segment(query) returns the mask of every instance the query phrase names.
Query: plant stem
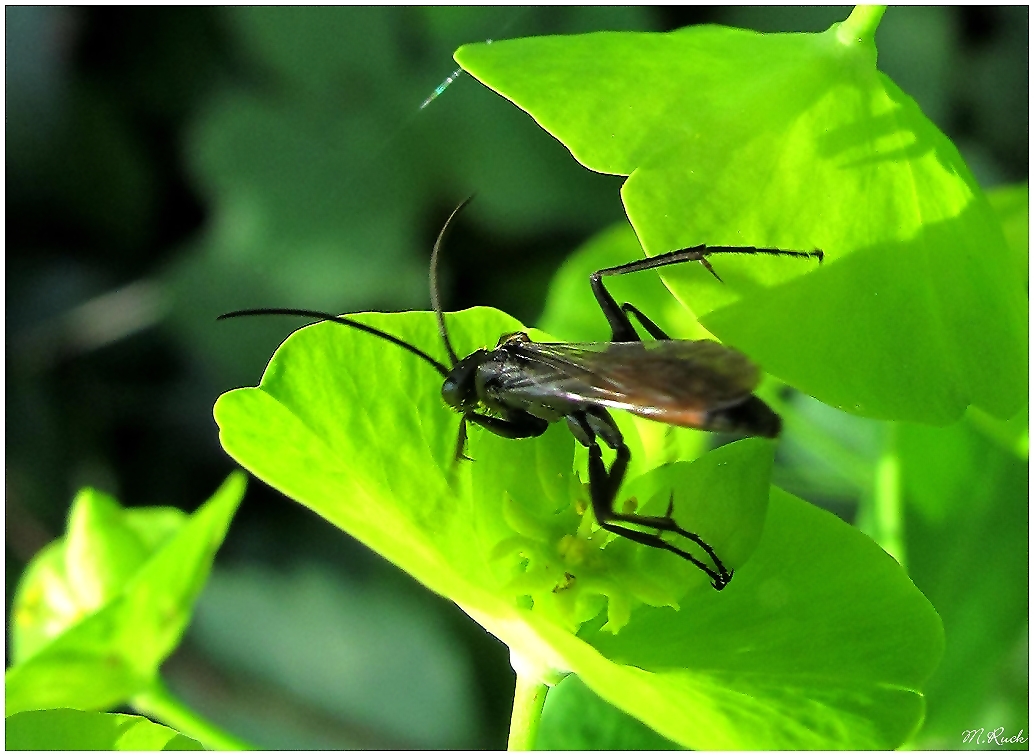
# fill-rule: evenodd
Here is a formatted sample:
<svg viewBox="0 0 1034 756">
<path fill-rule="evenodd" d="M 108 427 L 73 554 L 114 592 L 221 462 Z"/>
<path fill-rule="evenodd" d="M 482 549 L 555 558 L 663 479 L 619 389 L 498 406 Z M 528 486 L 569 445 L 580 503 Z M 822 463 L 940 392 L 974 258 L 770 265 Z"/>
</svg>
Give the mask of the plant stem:
<svg viewBox="0 0 1034 756">
<path fill-rule="evenodd" d="M 772 396 L 766 396 L 765 401 L 782 416 L 787 435 L 795 435 L 803 447 L 815 454 L 820 455 L 833 467 L 862 492 L 868 491 L 872 483 L 872 464 L 861 455 L 846 447 L 834 435 L 821 427 L 791 402 L 784 401 L 775 391 Z"/>
<path fill-rule="evenodd" d="M 974 406 L 970 406 L 966 414 L 967 419 L 981 432 L 1003 448 L 1021 458 L 1029 458 L 1029 429 L 1025 427 L 1021 432 L 1014 432 L 1014 425 L 1018 420 L 1019 415 L 1008 421 L 1003 421 L 996 419 Z M 1024 417 L 1029 414 L 1026 410 L 1023 413 Z"/>
<path fill-rule="evenodd" d="M 857 5 L 846 20 L 842 22 L 837 30 L 837 38 L 842 44 L 869 43 L 873 42 L 875 32 L 885 11 L 887 6 L 879 5 Z"/>
<path fill-rule="evenodd" d="M 873 523 L 877 542 L 906 569 L 902 502 L 900 461 L 897 452 L 896 429 L 892 424 L 888 424 L 888 434 L 883 452 L 876 466 L 873 503 Z"/>
<path fill-rule="evenodd" d="M 519 751 L 534 750 L 535 743 L 548 686 L 518 670 L 507 749 L 511 751 Z"/>
<path fill-rule="evenodd" d="M 140 713 L 156 720 L 202 743 L 209 750 L 254 750 L 253 746 L 224 731 L 195 712 L 169 690 L 159 676 L 154 681 L 150 688 L 134 697 L 130 702 L 133 708 Z"/>
</svg>

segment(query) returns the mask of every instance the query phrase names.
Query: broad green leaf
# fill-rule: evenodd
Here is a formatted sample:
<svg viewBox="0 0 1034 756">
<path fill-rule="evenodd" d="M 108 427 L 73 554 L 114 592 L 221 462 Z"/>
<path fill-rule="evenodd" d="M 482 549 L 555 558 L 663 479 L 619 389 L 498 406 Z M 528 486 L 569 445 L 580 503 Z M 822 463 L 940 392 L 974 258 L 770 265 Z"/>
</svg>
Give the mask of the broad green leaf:
<svg viewBox="0 0 1034 756">
<path fill-rule="evenodd" d="M 627 213 L 648 255 L 705 243 L 825 251 L 825 264 L 777 257 L 715 256 L 712 261 L 724 284 L 696 265 L 665 271 L 666 282 L 711 333 L 748 354 L 773 375 L 833 406 L 871 417 L 948 423 L 972 403 L 1001 418 L 1015 414 L 1025 397 L 1027 322 L 1025 294 L 1015 279 L 1000 226 L 954 146 L 875 65 L 876 52 L 871 40 L 840 41 L 836 25 L 822 34 L 765 34 L 712 26 L 692 27 L 665 34 L 611 33 L 522 39 L 464 46 L 455 55 L 466 71 L 522 108 L 591 170 L 630 176 L 621 190 Z"/>
<path fill-rule="evenodd" d="M 72 708 L 18 712 L 5 718 L 5 745 L 8 750 L 73 750 L 163 751 L 205 750 L 200 743 L 171 729 L 140 716 L 79 711 Z"/>
<path fill-rule="evenodd" d="M 258 388 L 236 390 L 220 397 L 214 410 L 224 448 L 247 469 L 342 528 L 466 611 L 547 679 L 574 671 L 596 694 L 680 745 L 699 748 L 891 747 L 904 741 L 923 715 L 919 687 L 937 663 L 943 642 L 937 616 L 895 562 L 864 536 L 833 517 L 766 486 L 773 445 L 757 438 L 729 445 L 700 458 L 630 475 L 618 498 L 662 511 L 674 489 L 674 517 L 711 541 L 737 573 L 723 592 L 712 591 L 702 573 L 673 555 L 597 531 L 586 507 L 584 468 L 568 430 L 557 424 L 539 439 L 506 440 L 472 428 L 466 451 L 473 460 L 452 468 L 458 418 L 440 398 L 441 378 L 430 365 L 388 343 L 328 322 L 295 332 L 274 355 Z M 520 324 L 495 310 L 477 309 L 446 316 L 458 353 L 494 344 L 499 334 L 519 329 Z M 438 356 L 442 356 L 432 312 L 353 315 Z M 642 447 L 632 423 L 622 421 L 634 457 Z"/>
<path fill-rule="evenodd" d="M 662 735 L 695 748 L 719 749 L 808 748 L 891 748 L 901 743 L 920 723 L 924 707 L 919 688 L 937 664 L 943 651 L 943 635 L 937 615 L 896 563 L 865 536 L 833 516 L 773 488 L 766 529 L 757 551 L 719 600 L 696 606 L 693 612 L 645 611 L 615 638 L 584 632 L 580 635 L 615 664 L 593 666 L 576 670 L 597 693 L 654 727 Z"/>
<path fill-rule="evenodd" d="M 111 498 L 88 489 L 78 495 L 70 514 L 68 535 L 49 545 L 30 563 L 16 591 L 12 612 L 12 665 L 5 676 L 7 714 L 30 709 L 73 707 L 99 710 L 123 703 L 149 683 L 166 657 L 174 650 L 190 619 L 193 604 L 205 583 L 216 550 L 243 495 L 245 482 L 242 475 L 234 473 L 210 499 L 190 517 L 169 507 L 143 507 L 123 510 Z"/>
</svg>

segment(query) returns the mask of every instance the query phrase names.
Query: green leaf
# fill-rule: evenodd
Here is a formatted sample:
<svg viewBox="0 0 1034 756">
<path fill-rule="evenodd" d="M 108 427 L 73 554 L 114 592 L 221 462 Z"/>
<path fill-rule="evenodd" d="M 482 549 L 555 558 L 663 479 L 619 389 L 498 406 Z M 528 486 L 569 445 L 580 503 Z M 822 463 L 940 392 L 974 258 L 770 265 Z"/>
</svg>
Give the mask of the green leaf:
<svg viewBox="0 0 1034 756">
<path fill-rule="evenodd" d="M 243 466 L 359 539 L 438 593 L 447 596 L 553 683 L 572 670 L 599 696 L 679 744 L 695 748 L 892 747 L 903 742 L 922 718 L 921 684 L 937 663 L 943 643 L 938 617 L 896 563 L 867 538 L 839 520 L 781 492 L 766 489 L 773 445 L 758 438 L 732 444 L 695 460 L 631 474 L 620 498 L 635 498 L 643 511 L 666 506 L 668 492 L 675 490 L 675 518 L 711 540 L 737 571 L 729 588 L 713 592 L 703 574 L 676 556 L 598 531 L 587 510 L 583 467 L 569 431 L 558 424 L 538 439 L 506 440 L 473 427 L 466 452 L 476 461 L 452 467 L 458 419 L 441 401 L 439 376 L 428 364 L 390 344 L 331 322 L 298 330 L 275 353 L 258 388 L 231 391 L 214 407 L 222 444 Z M 498 335 L 520 329 L 519 323 L 497 311 L 480 308 L 446 316 L 450 332 L 460 355 L 494 344 Z M 440 356 L 434 314 L 424 312 L 352 316 Z M 633 421 L 619 420 L 635 460 L 643 448 Z"/>
<path fill-rule="evenodd" d="M 5 745 L 8 750 L 77 750 L 162 751 L 205 750 L 200 743 L 171 729 L 140 716 L 78 711 L 71 708 L 20 712 L 5 718 Z"/>
<path fill-rule="evenodd" d="M 101 709 L 118 705 L 149 685 L 163 660 L 175 649 L 190 619 L 193 604 L 204 585 L 215 554 L 244 492 L 245 478 L 237 472 L 191 517 L 168 507 L 145 507 L 123 510 L 110 498 L 87 489 L 79 494 L 69 516 L 69 535 L 50 544 L 31 562 L 17 588 L 12 611 L 12 665 L 5 674 L 7 714 L 30 709 L 70 707 Z"/>
<path fill-rule="evenodd" d="M 839 40 L 838 25 L 821 34 L 764 34 L 712 26 L 692 27 L 667 34 L 609 33 L 523 39 L 463 46 L 455 56 L 465 70 L 525 110 L 591 170 L 630 176 L 621 190 L 627 213 L 649 255 L 701 244 L 825 250 L 822 268 L 809 261 L 728 255 L 712 259 L 724 285 L 698 266 L 666 271 L 664 280 L 712 333 L 748 354 L 773 375 L 833 406 L 866 416 L 948 423 L 972 403 L 1001 418 L 1014 415 L 1026 394 L 1027 313 L 1023 289 L 1015 279 L 1000 226 L 954 146 L 891 81 L 877 71 L 872 42 Z"/>
<path fill-rule="evenodd" d="M 937 664 L 943 651 L 943 635 L 937 615 L 895 562 L 866 537 L 830 515 L 774 488 L 766 528 L 758 550 L 718 600 L 694 607 L 694 612 L 657 611 L 642 615 L 617 636 L 581 635 L 616 665 L 576 670 L 595 691 L 672 739 L 695 748 L 889 748 L 898 745 L 917 727 L 925 707 L 918 689 Z"/>
</svg>

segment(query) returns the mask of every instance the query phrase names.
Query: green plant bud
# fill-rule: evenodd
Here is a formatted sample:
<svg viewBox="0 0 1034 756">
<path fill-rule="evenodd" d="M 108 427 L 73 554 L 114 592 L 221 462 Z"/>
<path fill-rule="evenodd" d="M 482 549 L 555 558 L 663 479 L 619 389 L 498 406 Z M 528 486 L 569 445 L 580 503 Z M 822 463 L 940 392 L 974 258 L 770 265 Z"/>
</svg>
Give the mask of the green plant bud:
<svg viewBox="0 0 1034 756">
<path fill-rule="evenodd" d="M 65 554 L 65 566 L 69 585 L 78 604 L 85 610 L 94 610 L 121 591 L 127 581 L 145 561 L 148 555 L 145 545 L 134 530 L 126 525 L 123 510 L 113 498 L 91 488 L 81 490 L 73 502 L 69 517 Z"/>
</svg>

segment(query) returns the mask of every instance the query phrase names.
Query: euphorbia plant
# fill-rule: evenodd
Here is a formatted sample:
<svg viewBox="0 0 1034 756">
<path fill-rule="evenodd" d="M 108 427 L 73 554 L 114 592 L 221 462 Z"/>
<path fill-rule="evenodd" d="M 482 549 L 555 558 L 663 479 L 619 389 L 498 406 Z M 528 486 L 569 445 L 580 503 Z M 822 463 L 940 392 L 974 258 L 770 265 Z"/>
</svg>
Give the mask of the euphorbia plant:
<svg viewBox="0 0 1034 756">
<path fill-rule="evenodd" d="M 742 538 L 734 582 L 720 594 L 678 558 L 581 528 L 584 497 L 572 438 L 559 426 L 538 440 L 514 442 L 472 431 L 468 452 L 477 461 L 452 469 L 457 417 L 442 406 L 433 372 L 406 354 L 329 323 L 303 329 L 286 341 L 270 364 L 260 388 L 230 392 L 215 406 L 225 448 L 247 467 L 380 552 L 431 588 L 449 597 L 511 647 L 518 674 L 517 722 L 530 719 L 521 709 L 537 700 L 537 686 L 574 671 L 599 694 L 680 744 L 716 747 L 891 745 L 904 739 L 921 717 L 921 698 L 915 692 L 941 652 L 937 617 L 895 562 L 864 536 L 831 516 L 765 484 L 771 453 L 770 442 L 751 440 L 706 454 L 683 471 L 678 464 L 632 477 L 625 491 L 676 489 L 676 501 L 692 503 L 693 526 L 705 534 L 730 522 L 728 542 L 715 540 L 716 549 Z M 458 348 L 470 349 L 520 325 L 497 311 L 477 309 L 448 318 Z M 367 321 L 419 344 L 433 345 L 437 330 L 431 312 L 363 317 Z M 513 744 L 531 744 L 529 729 L 511 733 Z M 745 535 L 759 519 L 764 529 L 754 543 Z M 634 425 L 627 424 L 626 438 L 636 438 Z"/>
<path fill-rule="evenodd" d="M 770 442 L 748 439 L 690 459 L 705 448 L 699 437 L 674 451 L 658 441 L 658 427 L 625 417 L 620 422 L 634 460 L 620 497 L 645 512 L 661 512 L 674 489 L 677 518 L 708 539 L 737 572 L 721 594 L 679 558 L 602 533 L 587 513 L 584 458 L 563 426 L 532 440 L 508 441 L 472 428 L 466 463 L 453 464 L 457 418 L 441 401 L 439 376 L 414 355 L 366 335 L 326 322 L 298 331 L 277 350 L 258 388 L 229 392 L 214 408 L 225 449 L 247 469 L 338 525 L 459 606 L 510 647 L 517 681 L 510 745 L 532 747 L 545 689 L 573 671 L 596 694 L 681 745 L 697 748 L 889 748 L 903 743 L 923 719 L 922 684 L 935 667 L 944 646 L 939 618 L 899 565 L 871 540 L 831 515 L 767 484 L 774 448 Z M 523 107 L 591 169 L 630 176 L 622 191 L 630 221 L 648 255 L 701 243 L 824 250 L 827 261 L 821 270 L 764 259 L 722 259 L 722 285 L 699 270 L 667 273 L 664 280 L 689 307 L 681 333 L 706 330 L 747 353 L 787 384 L 851 412 L 883 418 L 948 422 L 972 403 L 1004 418 L 1024 399 L 1016 364 L 1025 360 L 1025 301 L 1008 268 L 1001 228 L 952 145 L 876 67 L 873 35 L 882 11 L 862 8 L 821 35 L 765 35 L 711 26 L 664 34 L 607 33 L 498 42 L 461 48 L 456 58 L 468 72 Z M 461 356 L 524 326 L 498 311 L 479 308 L 447 316 Z M 357 317 L 437 355 L 443 355 L 432 312 Z M 663 290 L 638 306 L 659 305 Z"/>
<path fill-rule="evenodd" d="M 11 663 L 5 674 L 5 707 L 9 748 L 46 749 L 80 748 L 121 750 L 202 747 L 196 742 L 135 716 L 84 712 L 128 705 L 183 732 L 210 747 L 235 749 L 248 747 L 190 710 L 168 690 L 159 668 L 178 645 L 190 621 L 194 605 L 207 580 L 216 553 L 244 494 L 245 477 L 237 471 L 191 516 L 173 507 L 159 506 L 124 508 L 109 495 L 88 488 L 80 491 L 71 505 L 67 533 L 38 552 L 22 576 L 12 602 Z"/>
</svg>

